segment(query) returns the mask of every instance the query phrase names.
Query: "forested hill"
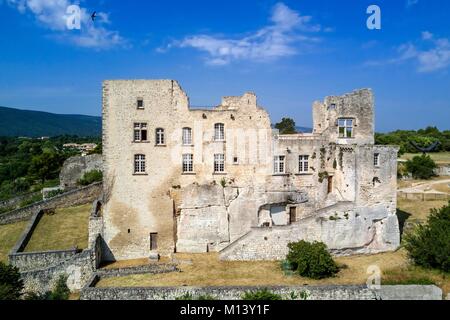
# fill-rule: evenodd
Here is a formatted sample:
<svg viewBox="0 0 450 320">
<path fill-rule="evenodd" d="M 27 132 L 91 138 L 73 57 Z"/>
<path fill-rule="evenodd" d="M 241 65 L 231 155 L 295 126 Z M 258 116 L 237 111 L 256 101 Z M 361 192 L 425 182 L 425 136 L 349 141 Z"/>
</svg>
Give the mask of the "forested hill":
<svg viewBox="0 0 450 320">
<path fill-rule="evenodd" d="M 65 115 L 36 111 L 22 110 L 4 107 L 0 107 L 0 136 L 21 137 L 34 137 L 51 136 L 66 135 L 89 136 L 99 136 L 101 133 L 101 117 L 81 115 Z"/>
</svg>

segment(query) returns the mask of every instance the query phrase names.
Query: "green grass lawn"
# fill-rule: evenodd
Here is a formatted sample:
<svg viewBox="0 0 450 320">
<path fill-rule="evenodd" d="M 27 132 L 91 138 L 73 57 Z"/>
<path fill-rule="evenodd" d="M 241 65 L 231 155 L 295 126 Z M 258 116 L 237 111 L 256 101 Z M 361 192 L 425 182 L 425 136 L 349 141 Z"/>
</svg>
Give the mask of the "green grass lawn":
<svg viewBox="0 0 450 320">
<path fill-rule="evenodd" d="M 430 157 L 438 164 L 450 164 L 450 152 L 440 152 L 436 153 L 429 153 Z M 407 160 L 411 159 L 415 156 L 419 156 L 422 154 L 420 153 L 414 153 L 416 154 L 409 153 L 405 153 L 405 154 L 401 156 L 401 159 Z"/>
<path fill-rule="evenodd" d="M 29 221 L 22 221 L 20 222 L 4 225 L 0 225 L 0 261 L 6 263 L 8 259 L 8 255 L 11 250 L 18 240 L 25 228 Z"/>
<path fill-rule="evenodd" d="M 61 209 L 57 209 L 54 214 L 45 214 L 41 219 L 24 251 L 29 252 L 55 250 L 61 250 L 70 249 L 76 246 L 77 248 L 82 249 L 87 248 L 88 244 L 88 230 L 89 216 L 91 208 L 91 204 L 86 204 L 84 205 Z"/>
</svg>

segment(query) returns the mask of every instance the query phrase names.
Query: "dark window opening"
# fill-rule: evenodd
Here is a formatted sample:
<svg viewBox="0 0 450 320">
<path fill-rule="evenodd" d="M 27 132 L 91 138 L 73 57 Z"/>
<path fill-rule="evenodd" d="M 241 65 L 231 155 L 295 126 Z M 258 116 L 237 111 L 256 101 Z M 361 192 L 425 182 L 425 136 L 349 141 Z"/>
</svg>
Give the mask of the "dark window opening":
<svg viewBox="0 0 450 320">
<path fill-rule="evenodd" d="M 144 103 L 143 99 L 139 98 L 137 100 L 137 108 L 140 109 L 144 109 Z"/>
<path fill-rule="evenodd" d="M 290 223 L 292 223 L 296 222 L 296 207 L 290 207 L 289 212 L 290 219 Z"/>
<path fill-rule="evenodd" d="M 327 192 L 328 194 L 332 192 L 333 186 L 333 176 L 329 176 L 328 179 L 328 188 Z"/>
<path fill-rule="evenodd" d="M 159 234 L 155 233 L 150 233 L 150 250 L 157 250 L 157 235 Z"/>
</svg>

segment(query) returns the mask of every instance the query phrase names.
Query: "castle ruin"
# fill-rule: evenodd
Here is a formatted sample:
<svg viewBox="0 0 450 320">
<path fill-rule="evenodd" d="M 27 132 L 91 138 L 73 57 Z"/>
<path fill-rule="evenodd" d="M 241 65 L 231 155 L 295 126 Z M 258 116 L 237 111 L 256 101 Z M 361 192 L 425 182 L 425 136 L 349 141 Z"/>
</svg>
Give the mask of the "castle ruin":
<svg viewBox="0 0 450 320">
<path fill-rule="evenodd" d="M 203 109 L 190 108 L 188 96 L 175 80 L 116 80 L 103 82 L 103 144 L 104 196 L 101 223 L 91 227 L 91 233 L 100 232 L 107 246 L 106 260 L 120 260 L 170 254 L 176 252 L 219 252 L 220 258 L 226 260 L 248 260 L 283 259 L 287 251 L 287 243 L 301 239 L 323 241 L 334 254 L 340 255 L 373 253 L 398 249 L 400 239 L 396 208 L 397 147 L 374 145 L 374 99 L 371 90 L 363 89 L 341 96 L 331 96 L 313 104 L 313 133 L 282 134 L 272 128 L 268 113 L 258 105 L 255 93 L 247 93 L 239 97 L 224 97 L 218 107 Z"/>
</svg>

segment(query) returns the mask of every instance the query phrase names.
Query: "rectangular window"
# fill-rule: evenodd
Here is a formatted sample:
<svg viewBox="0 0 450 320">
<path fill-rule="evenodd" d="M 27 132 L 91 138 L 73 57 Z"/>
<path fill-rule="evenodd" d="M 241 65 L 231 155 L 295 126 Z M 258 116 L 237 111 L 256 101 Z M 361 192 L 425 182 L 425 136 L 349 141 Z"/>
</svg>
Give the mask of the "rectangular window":
<svg viewBox="0 0 450 320">
<path fill-rule="evenodd" d="M 327 179 L 328 184 L 327 188 L 327 192 L 328 194 L 332 192 L 333 188 L 333 176 L 329 176 Z"/>
<path fill-rule="evenodd" d="M 145 155 L 141 154 L 138 154 L 134 156 L 134 173 L 138 173 L 137 174 L 141 173 L 145 173 L 146 171 Z"/>
<path fill-rule="evenodd" d="M 217 141 L 223 141 L 225 139 L 224 132 L 224 124 L 222 123 L 216 123 L 214 127 L 215 131 L 214 136 L 214 140 Z"/>
<path fill-rule="evenodd" d="M 225 163 L 225 159 L 224 154 L 215 154 L 214 157 L 214 172 L 219 173 L 221 173 L 225 171 L 224 169 Z"/>
<path fill-rule="evenodd" d="M 300 155 L 299 158 L 299 173 L 307 173 L 309 170 L 309 156 L 307 155 Z"/>
<path fill-rule="evenodd" d="M 183 164 L 182 162 L 183 168 L 183 172 L 185 173 L 189 173 L 193 172 L 193 154 L 183 154 Z"/>
<path fill-rule="evenodd" d="M 285 156 L 275 156 L 274 159 L 274 173 L 277 174 L 281 174 L 285 173 Z"/>
<path fill-rule="evenodd" d="M 147 123 L 134 123 L 134 142 L 138 142 L 147 141 Z"/>
<path fill-rule="evenodd" d="M 157 250 L 158 247 L 157 242 L 157 238 L 158 234 L 156 233 L 150 233 L 150 250 Z"/>
<path fill-rule="evenodd" d="M 165 145 L 165 140 L 164 129 L 161 128 L 157 128 L 156 131 L 156 145 Z"/>
<path fill-rule="evenodd" d="M 142 98 L 138 98 L 137 101 L 137 109 L 144 109 L 144 102 Z"/>
<path fill-rule="evenodd" d="M 353 136 L 353 119 L 347 119 L 341 118 L 343 119 L 338 119 L 339 137 L 342 138 L 352 138 Z"/>
<path fill-rule="evenodd" d="M 192 145 L 192 129 L 190 128 L 183 128 L 182 131 L 182 141 L 183 145 Z"/>
<path fill-rule="evenodd" d="M 374 156 L 374 165 L 375 167 L 379 167 L 380 165 L 380 155 L 379 153 L 375 153 Z"/>
</svg>

